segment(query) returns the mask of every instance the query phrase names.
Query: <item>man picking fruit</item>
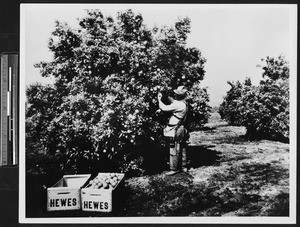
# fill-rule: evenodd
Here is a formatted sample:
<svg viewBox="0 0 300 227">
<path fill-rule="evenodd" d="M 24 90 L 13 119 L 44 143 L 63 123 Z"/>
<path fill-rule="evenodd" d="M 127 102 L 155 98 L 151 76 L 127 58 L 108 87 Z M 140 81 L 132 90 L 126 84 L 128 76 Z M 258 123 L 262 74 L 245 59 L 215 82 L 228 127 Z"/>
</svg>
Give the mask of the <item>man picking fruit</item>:
<svg viewBox="0 0 300 227">
<path fill-rule="evenodd" d="M 186 129 L 184 125 L 187 115 L 188 110 L 188 106 L 185 100 L 187 95 L 187 91 L 184 86 L 180 86 L 174 90 L 175 95 L 175 99 L 171 99 L 172 101 L 170 105 L 165 105 L 162 101 L 162 94 L 158 92 L 158 98 L 159 106 L 160 110 L 165 111 L 173 113 L 172 114 L 164 131 L 164 136 L 169 138 L 170 154 L 170 158 L 169 163 L 170 167 L 170 171 L 165 174 L 169 175 L 173 175 L 177 173 L 181 170 L 187 171 L 186 164 L 187 166 L 186 151 L 186 142 L 188 134 Z"/>
</svg>

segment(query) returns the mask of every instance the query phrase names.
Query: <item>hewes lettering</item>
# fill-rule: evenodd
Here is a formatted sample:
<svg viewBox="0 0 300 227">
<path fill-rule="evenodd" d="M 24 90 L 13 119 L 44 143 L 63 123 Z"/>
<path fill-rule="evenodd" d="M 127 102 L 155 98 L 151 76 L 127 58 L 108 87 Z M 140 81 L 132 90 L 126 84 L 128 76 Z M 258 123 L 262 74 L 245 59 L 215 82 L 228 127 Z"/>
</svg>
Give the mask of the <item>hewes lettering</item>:
<svg viewBox="0 0 300 227">
<path fill-rule="evenodd" d="M 84 209 L 95 209 L 104 210 L 108 210 L 109 206 L 108 202 L 91 201 L 90 201 L 84 201 L 83 205 Z"/>
<path fill-rule="evenodd" d="M 50 207 L 67 207 L 76 206 L 77 204 L 77 199 L 75 198 L 63 198 L 59 199 L 50 199 Z"/>
</svg>

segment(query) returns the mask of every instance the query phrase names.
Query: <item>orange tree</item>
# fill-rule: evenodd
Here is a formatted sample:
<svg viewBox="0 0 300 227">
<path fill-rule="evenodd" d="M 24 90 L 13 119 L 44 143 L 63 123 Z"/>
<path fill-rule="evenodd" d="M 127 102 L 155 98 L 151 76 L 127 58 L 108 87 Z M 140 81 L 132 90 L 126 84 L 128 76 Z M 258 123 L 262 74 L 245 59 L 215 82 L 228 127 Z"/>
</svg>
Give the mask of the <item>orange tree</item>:
<svg viewBox="0 0 300 227">
<path fill-rule="evenodd" d="M 143 17 L 139 14 L 135 14 L 130 10 L 118 13 L 116 20 L 110 16 L 106 17 L 98 10 L 90 10 L 85 17 L 79 20 L 78 28 L 72 28 L 64 23 L 57 22 L 48 43 L 48 47 L 53 54 L 53 61 L 36 63 L 43 77 L 53 77 L 54 83 L 46 86 L 35 84 L 27 88 L 27 108 L 26 112 L 27 126 L 27 139 L 28 149 L 35 151 L 37 147 L 53 157 L 60 163 L 64 171 L 83 171 L 94 162 L 102 161 L 104 167 L 109 159 L 125 172 L 131 169 L 138 169 L 143 162 L 143 151 L 147 148 L 151 148 L 150 152 L 162 150 L 165 146 L 162 134 L 162 128 L 166 121 L 167 116 L 156 114 L 158 108 L 157 95 L 159 90 L 168 96 L 173 89 L 180 85 L 185 85 L 190 91 L 189 99 L 192 103 L 192 113 L 190 121 L 194 127 L 201 127 L 208 119 L 210 108 L 207 104 L 209 100 L 206 90 L 199 86 L 204 77 L 204 66 L 205 60 L 198 49 L 186 47 L 187 36 L 190 31 L 190 22 L 188 18 L 178 19 L 174 26 L 149 29 L 143 23 Z"/>
<path fill-rule="evenodd" d="M 219 108 L 219 113 L 222 119 L 225 119 L 229 124 L 233 125 L 237 125 L 239 126 L 241 124 L 239 120 L 239 112 L 238 106 L 239 98 L 241 98 L 243 85 L 240 81 L 233 82 L 231 81 L 226 82 L 230 85 L 230 89 L 228 90 L 224 99 Z"/>
<path fill-rule="evenodd" d="M 261 66 L 263 70 L 262 76 L 263 78 L 258 86 L 252 85 L 249 77 L 242 85 L 238 80 L 236 84 L 230 82 L 231 88 L 227 93 L 220 107 L 219 111 L 222 117 L 227 120 L 230 124 L 237 125 L 241 125 L 246 127 L 248 136 L 254 138 L 266 138 L 277 139 L 285 141 L 288 140 L 289 134 L 289 66 L 283 55 L 277 58 L 269 57 L 261 60 L 265 63 Z"/>
</svg>

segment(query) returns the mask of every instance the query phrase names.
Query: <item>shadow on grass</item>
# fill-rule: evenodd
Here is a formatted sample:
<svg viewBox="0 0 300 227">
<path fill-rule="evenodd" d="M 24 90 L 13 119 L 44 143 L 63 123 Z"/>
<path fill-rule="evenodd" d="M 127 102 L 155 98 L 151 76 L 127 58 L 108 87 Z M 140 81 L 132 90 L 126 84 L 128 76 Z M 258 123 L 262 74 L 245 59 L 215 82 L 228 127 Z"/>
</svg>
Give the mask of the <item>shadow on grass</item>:
<svg viewBox="0 0 300 227">
<path fill-rule="evenodd" d="M 188 159 L 190 163 L 189 166 L 193 168 L 197 168 L 203 166 L 205 166 L 216 165 L 220 163 L 221 153 L 221 152 L 214 150 L 214 146 L 189 146 L 187 150 Z"/>
<path fill-rule="evenodd" d="M 47 185 L 47 180 L 45 175 L 39 174 L 41 175 L 27 175 L 26 178 L 26 189 L 25 187 L 26 198 L 25 202 L 26 206 L 26 216 L 27 218 L 36 217 L 47 217 L 47 192 L 45 188 L 46 183 Z"/>
<path fill-rule="evenodd" d="M 217 151 L 212 148 L 215 146 L 188 146 L 187 151 L 187 158 L 189 163 L 188 167 L 195 168 L 203 166 L 217 165 L 220 161 L 221 156 L 221 152 Z M 167 150 L 158 152 L 156 151 L 148 152 L 144 152 L 148 155 L 144 155 L 144 160 L 143 169 L 145 169 L 144 175 L 150 175 L 159 174 L 170 169 L 168 164 L 169 160 L 169 154 Z"/>
<path fill-rule="evenodd" d="M 239 171 L 239 172 L 243 174 L 247 174 L 250 178 L 251 177 L 257 181 L 259 180 L 264 181 L 267 183 L 271 183 L 277 185 L 283 179 L 288 179 L 289 177 L 289 170 L 284 168 L 279 165 L 267 163 L 242 163 L 242 165 Z"/>
</svg>

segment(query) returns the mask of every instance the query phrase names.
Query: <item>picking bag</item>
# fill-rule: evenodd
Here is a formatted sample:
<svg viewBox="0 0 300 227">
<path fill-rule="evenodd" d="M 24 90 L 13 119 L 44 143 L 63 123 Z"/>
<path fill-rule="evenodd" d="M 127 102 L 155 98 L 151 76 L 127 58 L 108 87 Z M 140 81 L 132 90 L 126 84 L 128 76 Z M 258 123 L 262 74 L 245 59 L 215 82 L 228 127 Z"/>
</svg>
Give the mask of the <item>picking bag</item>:
<svg viewBox="0 0 300 227">
<path fill-rule="evenodd" d="M 167 126 L 163 129 L 163 133 L 165 137 L 168 137 L 175 138 L 175 136 L 177 125 L 173 125 L 175 126 Z"/>
</svg>

